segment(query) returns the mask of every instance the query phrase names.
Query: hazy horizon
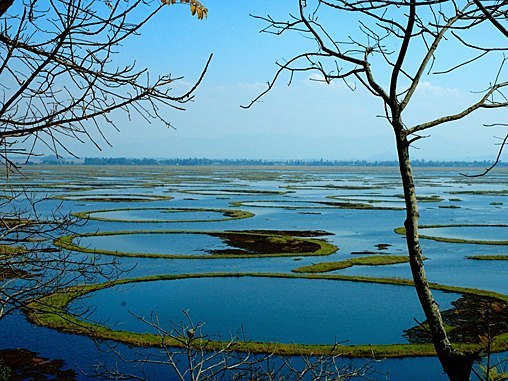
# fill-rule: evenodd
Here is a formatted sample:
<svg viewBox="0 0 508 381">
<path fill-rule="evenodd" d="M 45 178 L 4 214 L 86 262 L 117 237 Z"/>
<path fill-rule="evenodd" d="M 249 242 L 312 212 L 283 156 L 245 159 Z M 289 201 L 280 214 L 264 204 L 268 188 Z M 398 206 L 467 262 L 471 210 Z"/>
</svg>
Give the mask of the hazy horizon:
<svg viewBox="0 0 508 381">
<path fill-rule="evenodd" d="M 100 147 L 100 151 L 90 142 L 81 143 L 75 139 L 66 143 L 71 152 L 79 157 L 183 157 L 286 159 L 363 160 L 396 160 L 394 137 L 390 127 L 383 117 L 383 103 L 353 81 L 357 89 L 353 92 L 341 81 L 329 85 L 317 81 L 314 73 L 296 73 L 289 87 L 286 74 L 263 99 L 248 110 L 241 109 L 264 90 L 277 71 L 276 61 L 283 61 L 300 52 L 312 42 L 296 34 L 277 36 L 259 32 L 267 24 L 248 15 L 271 16 L 284 21 L 297 4 L 262 0 L 239 6 L 217 0 L 207 0 L 208 19 L 201 21 L 189 14 L 188 5 L 167 7 L 142 30 L 140 35 L 125 43 L 114 58 L 119 66 L 135 61 L 139 68 L 147 67 L 151 77 L 170 73 L 175 77 L 185 77 L 174 84 L 174 94 L 180 94 L 186 91 L 199 76 L 210 54 L 214 54 L 210 67 L 192 102 L 186 105 L 187 110 L 183 112 L 170 108 L 160 111 L 167 115 L 175 129 L 157 124 L 147 125 L 145 120 L 133 115 L 131 119 L 119 112 L 111 116 L 120 132 L 107 128 L 102 129 L 107 141 L 97 133 L 91 132 Z M 439 160 L 493 160 L 497 154 L 498 137 L 506 134 L 504 127 L 486 128 L 482 124 L 501 122 L 508 119 L 508 110 L 475 111 L 470 117 L 447 124 L 430 132 L 431 136 L 415 143 L 411 154 L 414 159 Z M 477 100 L 481 90 L 495 77 L 495 73 L 473 65 L 474 75 L 466 70 L 445 81 L 446 76 L 425 76 L 406 111 L 406 123 L 410 125 L 460 110 Z M 453 63 L 453 48 L 445 45 L 434 65 L 435 71 Z M 383 68 L 375 70 L 380 84 L 389 83 L 389 77 Z M 490 33 L 478 31 L 478 37 L 490 43 L 494 37 Z M 41 145 L 40 150 L 50 152 Z"/>
</svg>

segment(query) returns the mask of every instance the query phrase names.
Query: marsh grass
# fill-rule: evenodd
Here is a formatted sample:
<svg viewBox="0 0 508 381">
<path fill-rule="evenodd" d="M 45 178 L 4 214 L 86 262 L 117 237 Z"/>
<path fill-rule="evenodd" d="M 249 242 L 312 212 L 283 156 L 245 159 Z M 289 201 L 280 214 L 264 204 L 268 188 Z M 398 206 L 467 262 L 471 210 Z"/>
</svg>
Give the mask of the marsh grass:
<svg viewBox="0 0 508 381">
<path fill-rule="evenodd" d="M 452 238 L 435 236 L 431 236 L 423 234 L 418 235 L 420 238 L 432 240 L 441 242 L 454 243 L 476 244 L 495 245 L 508 245 L 508 240 L 486 240 L 470 239 Z M 438 224 L 433 225 L 422 225 L 419 227 L 423 229 L 428 228 L 436 228 L 459 227 L 508 227 L 508 224 L 444 224 L 442 225 Z M 394 229 L 394 232 L 402 235 L 406 235 L 406 231 L 405 227 L 399 227 Z"/>
<path fill-rule="evenodd" d="M 239 219 L 249 218 L 254 216 L 256 214 L 249 212 L 240 210 L 224 209 L 198 208 L 174 208 L 152 207 L 148 207 L 144 208 L 120 208 L 96 210 L 91 211 L 75 212 L 72 215 L 79 218 L 110 222 L 148 223 L 166 223 L 189 222 L 218 222 Z M 144 210 L 151 211 L 158 210 L 162 213 L 166 213 L 170 214 L 174 212 L 215 212 L 223 215 L 223 218 L 205 219 L 200 219 L 198 218 L 189 220 L 167 219 L 124 219 L 116 218 L 98 217 L 94 214 L 101 213 L 124 211 L 142 211 Z"/>
<path fill-rule="evenodd" d="M 347 268 L 354 266 L 374 266 L 398 264 L 403 263 L 407 263 L 409 260 L 409 256 L 377 255 L 376 256 L 360 257 L 333 262 L 324 262 L 301 267 L 291 270 L 296 273 L 322 273 L 334 271 Z"/>
<path fill-rule="evenodd" d="M 465 257 L 468 259 L 475 260 L 499 260 L 504 261 L 508 260 L 508 255 L 474 255 L 473 256 L 469 256 Z"/>
<path fill-rule="evenodd" d="M 161 346 L 160 336 L 147 333 L 137 333 L 112 329 L 100 324 L 79 319 L 68 312 L 66 308 L 70 302 L 78 298 L 99 290 L 119 285 L 164 280 L 168 281 L 172 280 L 196 278 L 231 277 L 261 277 L 303 279 L 324 279 L 342 281 L 362 282 L 408 286 L 413 286 L 412 281 L 403 279 L 385 278 L 356 277 L 340 275 L 320 275 L 310 274 L 302 275 L 292 274 L 262 273 L 204 273 L 200 274 L 182 274 L 150 276 L 131 279 L 121 279 L 105 283 L 82 286 L 73 286 L 47 295 L 34 300 L 27 305 L 25 310 L 30 321 L 39 325 L 70 333 L 87 335 L 100 340 L 113 340 L 136 346 L 147 347 L 156 347 Z M 237 341 L 231 350 L 255 353 L 271 353 L 279 355 L 321 355 L 338 354 L 348 357 L 365 357 L 369 358 L 423 356 L 434 356 L 435 352 L 432 344 L 357 345 L 314 345 L 273 343 L 242 341 Z M 463 294 L 467 294 L 494 299 L 506 305 L 508 301 L 508 295 L 482 290 L 432 284 L 432 289 Z M 492 352 L 508 351 L 508 333 L 504 332 L 492 340 Z M 457 343 L 456 347 L 464 351 L 482 350 L 482 343 Z M 219 341 L 207 340 L 205 344 L 209 350 L 219 349 L 223 347 L 224 343 Z M 176 340 L 166 339 L 165 346 L 181 346 Z"/>
<path fill-rule="evenodd" d="M 87 233 L 79 235 L 68 235 L 57 238 L 53 243 L 57 246 L 69 250 L 95 254 L 101 254 L 125 257 L 181 259 L 254 258 L 265 257 L 310 256 L 326 256 L 332 254 L 338 250 L 337 246 L 321 239 L 296 237 L 297 231 L 293 235 L 283 234 L 271 234 L 267 231 L 260 232 L 254 231 L 179 231 L 173 230 L 167 231 L 141 231 L 130 231 Z M 136 253 L 106 250 L 81 246 L 73 242 L 81 237 L 93 237 L 121 235 L 131 235 L 134 234 L 202 234 L 219 237 L 236 246 L 230 249 L 222 250 L 209 254 L 201 255 L 170 253 L 166 254 L 148 253 Z M 266 243 L 270 243 L 270 251 L 260 250 Z M 250 251 L 245 250 L 246 246 Z"/>
</svg>

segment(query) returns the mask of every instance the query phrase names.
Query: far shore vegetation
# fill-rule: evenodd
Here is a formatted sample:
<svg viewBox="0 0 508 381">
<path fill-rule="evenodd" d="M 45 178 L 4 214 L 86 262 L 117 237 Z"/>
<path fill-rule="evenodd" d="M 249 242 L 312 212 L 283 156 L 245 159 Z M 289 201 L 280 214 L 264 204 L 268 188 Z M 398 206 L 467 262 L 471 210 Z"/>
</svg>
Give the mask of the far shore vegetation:
<svg viewBox="0 0 508 381">
<path fill-rule="evenodd" d="M 240 159 L 220 159 L 198 158 L 166 158 L 162 159 L 144 158 L 128 158 L 122 157 L 118 158 L 90 157 L 82 159 L 69 158 L 58 158 L 53 155 L 40 158 L 32 158 L 28 161 L 28 165 L 38 164 L 55 165 L 74 165 L 78 164 L 91 165 L 159 165 L 182 166 L 313 166 L 317 167 L 321 166 L 342 167 L 399 167 L 398 161 L 392 160 L 379 160 L 375 161 L 359 160 L 286 160 Z M 415 160 L 411 162 L 414 167 L 436 167 L 440 168 L 447 167 L 483 168 L 492 166 L 493 162 L 488 160 L 478 161 L 446 161 L 424 160 Z M 500 161 L 497 165 L 498 168 L 508 167 L 508 163 Z M 22 157 L 23 163 L 26 163 L 26 158 Z"/>
</svg>

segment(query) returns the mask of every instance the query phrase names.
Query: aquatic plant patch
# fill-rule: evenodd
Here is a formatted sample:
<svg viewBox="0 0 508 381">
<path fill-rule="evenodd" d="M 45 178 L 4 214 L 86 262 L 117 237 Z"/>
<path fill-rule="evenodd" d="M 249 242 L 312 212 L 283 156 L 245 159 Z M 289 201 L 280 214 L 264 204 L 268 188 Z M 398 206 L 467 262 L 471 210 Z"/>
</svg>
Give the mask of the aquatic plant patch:
<svg viewBox="0 0 508 381">
<path fill-rule="evenodd" d="M 441 225 L 424 225 L 420 226 L 420 238 L 428 239 L 442 242 L 474 244 L 497 245 L 508 245 L 506 238 L 508 235 L 508 224 L 445 224 Z M 405 227 L 399 227 L 393 230 L 399 234 L 405 235 L 406 232 Z"/>
<path fill-rule="evenodd" d="M 297 237 L 298 233 L 290 234 L 281 234 L 281 230 L 274 233 L 267 231 L 255 231 L 125 231 L 121 232 L 109 232 L 89 233 L 78 235 L 70 235 L 61 237 L 53 241 L 55 245 L 64 249 L 89 253 L 131 257 L 193 259 L 234 258 L 293 256 L 322 256 L 329 255 L 338 250 L 336 246 L 322 239 Z M 170 252 L 171 248 L 167 249 L 164 243 L 164 249 L 169 251 L 162 253 L 150 252 L 149 246 L 145 252 L 128 251 L 105 249 L 84 244 L 87 238 L 98 239 L 102 237 L 113 238 L 115 242 L 124 236 L 128 237 L 135 235 L 139 236 L 144 247 L 150 240 L 156 240 L 156 235 L 169 236 L 178 234 L 178 239 L 192 239 L 192 235 L 197 236 L 205 236 L 218 238 L 222 245 L 215 244 L 216 248 L 210 248 L 208 244 L 196 253 L 178 253 Z"/>
<path fill-rule="evenodd" d="M 474 342 L 479 338 L 494 337 L 508 333 L 508 304 L 498 299 L 484 296 L 479 296 L 471 294 L 464 294 L 457 300 L 452 302 L 453 308 L 442 312 L 444 324 L 448 327 L 448 336 L 453 342 L 462 343 Z M 406 330 L 404 335 L 411 343 L 430 343 L 432 342 L 427 323 L 425 322 L 410 329 Z"/>
<path fill-rule="evenodd" d="M 504 189 L 506 190 L 474 190 L 454 191 L 448 191 L 447 193 L 451 194 L 474 195 L 495 196 L 508 196 L 508 190 Z"/>
<path fill-rule="evenodd" d="M 103 340 L 113 340 L 137 346 L 151 346 L 156 347 L 161 345 L 160 336 L 153 334 L 116 330 L 103 325 L 83 320 L 69 313 L 67 306 L 79 297 L 117 285 L 130 284 L 142 282 L 178 280 L 196 278 L 231 278 L 248 277 L 302 279 L 322 279 L 339 281 L 362 282 L 408 286 L 413 286 L 411 281 L 400 279 L 357 277 L 334 275 L 313 275 L 246 273 L 203 273 L 201 274 L 180 274 L 153 276 L 131 279 L 123 279 L 99 284 L 70 287 L 39 298 L 29 303 L 25 309 L 30 321 L 36 324 L 66 332 L 86 335 Z M 232 349 L 240 351 L 249 351 L 255 353 L 271 353 L 283 355 L 323 355 L 338 354 L 351 357 L 395 357 L 436 355 L 433 347 L 430 343 L 414 341 L 408 344 L 368 345 L 321 345 L 287 344 L 268 342 L 236 342 Z M 465 295 L 468 301 L 475 300 L 476 305 L 495 305 L 499 318 L 492 344 L 493 352 L 508 350 L 508 335 L 505 318 L 508 296 L 487 291 L 432 284 L 433 289 Z M 463 351 L 473 351 L 482 349 L 483 345 L 478 337 L 462 333 L 457 340 L 457 348 Z M 464 332 L 477 321 L 477 314 L 471 311 L 463 317 L 470 321 L 460 326 L 457 319 L 448 319 L 450 332 L 457 328 L 456 333 Z M 459 321 L 463 307 L 462 298 L 455 303 L 454 309 L 446 312 L 450 315 L 457 314 Z M 207 339 L 207 348 L 211 350 L 219 348 L 225 343 Z M 165 346 L 180 346 L 178 340 L 166 338 Z M 468 302 L 465 308 L 468 309 L 472 305 Z"/>
<path fill-rule="evenodd" d="M 367 185 L 340 185 L 328 184 L 326 185 L 294 185 L 282 186 L 281 188 L 289 189 L 294 190 L 362 190 L 381 189 L 385 189 L 384 185 L 375 184 Z"/>
<path fill-rule="evenodd" d="M 379 210 L 403 210 L 403 207 L 389 207 L 379 206 L 367 203 L 347 201 L 342 202 L 338 201 L 321 201 L 317 200 L 313 201 L 301 200 L 259 200 L 255 201 L 237 201 L 229 203 L 231 206 L 240 207 L 249 207 L 272 208 L 286 209 L 290 210 L 305 209 L 325 209 L 329 208 L 352 209 Z"/>
<path fill-rule="evenodd" d="M 356 266 L 375 266 L 405 263 L 409 262 L 409 256 L 376 255 L 378 256 L 360 257 L 332 262 L 323 262 L 297 268 L 292 270 L 294 273 L 322 273 L 334 271 Z"/>
<path fill-rule="evenodd" d="M 476 260 L 488 260 L 488 261 L 492 260 L 507 261 L 508 259 L 508 255 L 475 255 L 471 256 L 467 256 L 467 259 Z"/>
<path fill-rule="evenodd" d="M 181 193 L 193 194 L 202 195 L 224 196 L 226 195 L 283 195 L 292 192 L 288 191 L 265 190 L 249 189 L 238 189 L 233 188 L 229 189 L 211 189 L 207 190 L 199 189 L 200 190 L 194 189 L 185 190 L 179 189 L 174 191 Z"/>
<path fill-rule="evenodd" d="M 23 265 L 23 260 L 21 256 L 26 253 L 26 248 L 22 246 L 17 246 L 2 244 L 0 244 L 0 281 L 3 281 L 7 279 L 21 278 L 25 278 L 29 276 L 27 272 L 21 268 Z"/>
<path fill-rule="evenodd" d="M 81 195 L 61 195 L 55 196 L 52 198 L 63 200 L 77 201 L 92 202 L 146 202 L 153 201 L 170 200 L 174 197 L 164 195 L 144 194 L 121 194 L 117 195 L 105 194 L 83 194 Z"/>
<path fill-rule="evenodd" d="M 78 374 L 73 370 L 68 368 L 64 361 L 59 359 L 49 359 L 41 356 L 37 353 L 24 349 L 0 349 L 0 379 L 5 380 L 61 380 L 72 381 L 77 380 Z"/>
<path fill-rule="evenodd" d="M 79 212 L 73 213 L 74 216 L 85 219 L 90 219 L 103 221 L 120 222 L 147 223 L 165 223 L 188 222 L 216 222 L 253 217 L 254 213 L 239 210 L 225 209 L 195 208 L 161 208 L 147 207 L 145 208 L 118 208 Z"/>
</svg>

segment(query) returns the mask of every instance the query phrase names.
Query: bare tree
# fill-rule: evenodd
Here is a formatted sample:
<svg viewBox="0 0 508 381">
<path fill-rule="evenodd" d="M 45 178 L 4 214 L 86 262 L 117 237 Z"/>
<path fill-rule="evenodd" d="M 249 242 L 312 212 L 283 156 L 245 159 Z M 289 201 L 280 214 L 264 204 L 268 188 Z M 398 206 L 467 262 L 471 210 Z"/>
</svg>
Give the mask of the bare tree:
<svg viewBox="0 0 508 381">
<path fill-rule="evenodd" d="M 432 294 L 424 268 L 418 230 L 419 212 L 410 158 L 410 147 L 430 130 L 462 119 L 480 110 L 504 108 L 508 105 L 504 92 L 507 88 L 504 52 L 508 49 L 501 39 L 500 47 L 495 45 L 500 39 L 479 40 L 477 31 L 481 28 L 504 30 L 508 3 L 504 1 L 458 0 L 298 0 L 298 13 L 290 16 L 289 21 L 278 21 L 269 17 L 258 17 L 269 25 L 262 31 L 278 35 L 290 32 L 296 32 L 314 41 L 314 47 L 297 55 L 282 63 L 266 90 L 245 107 L 250 107 L 271 89 L 284 72 L 290 72 L 290 83 L 295 73 L 312 71 L 320 73 L 324 82 L 329 83 L 335 80 L 343 80 L 352 90 L 357 82 L 381 101 L 384 107 L 386 121 L 394 132 L 406 207 L 405 230 L 412 274 L 418 296 L 428 322 L 434 346 L 444 370 L 451 381 L 469 380 L 473 362 L 479 353 L 462 353 L 454 348 L 448 337 L 439 308 Z M 477 100 L 464 108 L 421 123 L 411 124 L 406 108 L 411 103 L 420 84 L 429 77 L 438 76 L 440 82 L 446 80 L 446 76 L 460 72 L 470 75 L 467 70 L 481 62 L 492 76 L 476 93 Z M 449 67 L 436 68 L 445 49 L 459 50 Z M 336 15 L 335 24 L 326 22 L 325 16 Z"/>
<path fill-rule="evenodd" d="M 176 0 L 166 0 L 161 3 L 143 0 L 119 1 L 58 0 L 47 2 L 27 0 L 17 2 L 2 0 L 0 4 L 0 146 L 3 160 L 9 164 L 8 153 L 33 154 L 35 143 L 43 144 L 58 155 L 62 151 L 70 154 L 66 146 L 67 138 L 92 141 L 98 148 L 97 137 L 102 136 L 107 144 L 103 132 L 104 126 L 116 127 L 114 121 L 114 113 L 137 114 L 148 122 L 157 121 L 169 126 L 167 108 L 183 110 L 183 105 L 191 100 L 196 88 L 202 80 L 210 59 L 193 86 L 177 95 L 172 88 L 179 78 L 168 74 L 152 79 L 146 68 L 139 69 L 133 64 L 118 65 L 119 58 L 114 56 L 122 43 L 140 32 L 141 28 L 168 4 L 174 4 Z M 190 4 L 192 12 L 200 18 L 206 17 L 207 9 L 196 0 L 180 0 Z"/>
<path fill-rule="evenodd" d="M 149 319 L 135 316 L 156 332 L 160 348 L 150 351 L 145 350 L 129 358 L 115 347 L 110 347 L 122 362 L 136 368 L 136 372 L 129 373 L 119 367 L 112 369 L 103 363 L 95 366 L 93 377 L 110 380 L 150 380 L 149 372 L 140 371 L 138 365 L 143 368 L 148 365 L 166 368 L 167 379 L 176 379 L 180 381 L 250 380 L 269 381 L 292 381 L 307 380 L 320 381 L 333 380 L 342 381 L 356 379 L 367 379 L 374 374 L 369 361 L 360 366 L 356 366 L 336 353 L 335 348 L 328 355 L 316 356 L 282 356 L 271 354 L 257 354 L 246 351 L 237 351 L 238 337 L 223 341 L 219 349 L 204 332 L 205 322 L 194 323 L 188 313 L 184 311 L 185 320 L 178 323 L 171 322 L 167 328 L 153 313 Z M 240 338 L 242 343 L 246 342 L 245 338 Z"/>
<path fill-rule="evenodd" d="M 61 212 L 59 208 L 52 210 L 50 214 L 41 214 L 38 210 L 41 204 L 47 201 L 43 198 L 35 199 L 24 193 L 14 193 L 14 199 L 9 199 L 0 203 L 0 207 L 6 207 L 6 211 L 2 212 L 0 223 L 0 278 L 0 320 L 14 311 L 27 308 L 27 302 L 44 294 L 78 283 L 91 283 L 116 278 L 122 271 L 116 260 L 107 261 L 97 256 L 84 256 L 55 248 L 52 241 L 62 234 L 66 234 L 83 223 L 73 217 Z"/>
<path fill-rule="evenodd" d="M 165 0 L 161 3 L 147 0 L 105 0 L 101 1 L 69 0 L 38 1 L 34 0 L 0 0 L 0 162 L 5 165 L 5 179 L 16 165 L 10 158 L 13 154 L 30 156 L 37 153 L 38 145 L 43 144 L 58 156 L 61 152 L 72 154 L 66 147 L 70 139 L 89 141 L 99 147 L 104 128 L 115 128 L 114 114 L 139 115 L 148 122 L 158 122 L 170 126 L 168 109 L 180 110 L 191 100 L 207 69 L 211 56 L 193 85 L 178 94 L 172 88 L 180 78 L 168 74 L 153 79 L 146 68 L 138 68 L 133 64 L 121 64 L 117 54 L 123 42 L 138 35 L 145 24 L 169 5 L 177 3 L 188 4 L 193 15 L 201 19 L 207 16 L 207 10 L 198 0 Z M 115 262 L 106 262 L 95 256 L 81 256 L 53 248 L 53 239 L 75 227 L 75 219 L 57 210 L 42 215 L 38 209 L 44 198 L 22 191 L 11 191 L 7 182 L 2 188 L 0 211 L 0 318 L 24 305 L 26 301 L 53 290 L 80 282 L 88 283 L 112 278 L 118 274 L 119 269 Z"/>
</svg>

